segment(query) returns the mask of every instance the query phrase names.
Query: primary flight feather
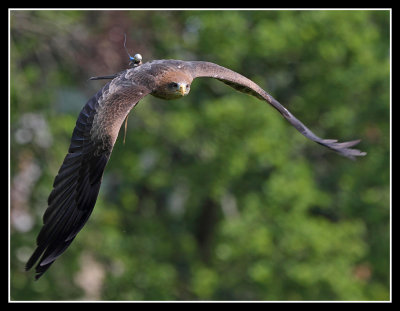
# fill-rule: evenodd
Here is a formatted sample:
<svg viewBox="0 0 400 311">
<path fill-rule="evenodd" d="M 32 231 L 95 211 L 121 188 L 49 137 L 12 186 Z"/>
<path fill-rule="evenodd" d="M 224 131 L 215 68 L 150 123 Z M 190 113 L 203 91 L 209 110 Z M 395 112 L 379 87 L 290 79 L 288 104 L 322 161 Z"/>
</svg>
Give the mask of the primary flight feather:
<svg viewBox="0 0 400 311">
<path fill-rule="evenodd" d="M 252 95 L 267 102 L 280 112 L 302 135 L 346 157 L 353 159 L 358 156 L 363 156 L 367 153 L 351 148 L 361 140 L 355 140 L 341 143 L 336 140 L 328 139 L 323 139 L 317 136 L 269 94 L 252 81 L 236 72 L 213 63 L 200 61 L 160 60 L 155 60 L 144 64 L 138 63 L 131 68 L 114 75 L 94 78 L 91 79 L 113 79 L 88 101 L 81 111 L 73 131 L 70 147 L 53 185 L 53 189 L 48 199 L 48 207 L 43 216 L 43 226 L 37 238 L 37 247 L 25 266 L 28 271 L 37 261 L 36 270 L 36 279 L 40 278 L 51 265 L 68 247 L 85 224 L 93 210 L 99 191 L 103 173 L 118 135 L 119 129 L 130 111 L 142 98 L 149 94 L 166 100 L 179 98 L 188 95 L 193 78 L 208 77 L 217 79 L 241 92 Z"/>
</svg>

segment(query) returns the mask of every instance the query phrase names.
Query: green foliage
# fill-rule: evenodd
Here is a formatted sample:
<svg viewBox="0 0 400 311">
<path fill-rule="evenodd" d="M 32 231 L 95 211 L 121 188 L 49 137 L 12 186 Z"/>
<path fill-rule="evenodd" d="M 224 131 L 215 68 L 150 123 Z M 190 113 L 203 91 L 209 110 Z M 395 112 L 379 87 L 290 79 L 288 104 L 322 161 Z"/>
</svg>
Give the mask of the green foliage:
<svg viewBox="0 0 400 311">
<path fill-rule="evenodd" d="M 26 11 L 11 11 L 10 83 L 11 199 L 10 300 L 390 300 L 390 293 L 389 109 L 390 105 L 389 11 Z M 129 116 L 126 144 L 122 143 L 123 129 L 106 169 L 96 207 L 88 223 L 68 250 L 37 283 L 33 281 L 33 273 L 24 272 L 24 264 L 33 250 L 54 178 L 65 155 L 79 110 L 102 85 L 102 81 L 87 81 L 90 76 L 110 74 L 126 68 L 128 60 L 123 47 L 123 32 L 128 34 L 127 46 L 132 54 L 140 52 L 146 62 L 154 57 L 212 61 L 241 73 L 257 82 L 321 137 L 345 140 L 361 138 L 360 148 L 369 154 L 353 163 L 305 139 L 268 105 L 211 79 L 194 80 L 189 97 L 168 102 L 151 97 L 143 99 Z"/>
</svg>

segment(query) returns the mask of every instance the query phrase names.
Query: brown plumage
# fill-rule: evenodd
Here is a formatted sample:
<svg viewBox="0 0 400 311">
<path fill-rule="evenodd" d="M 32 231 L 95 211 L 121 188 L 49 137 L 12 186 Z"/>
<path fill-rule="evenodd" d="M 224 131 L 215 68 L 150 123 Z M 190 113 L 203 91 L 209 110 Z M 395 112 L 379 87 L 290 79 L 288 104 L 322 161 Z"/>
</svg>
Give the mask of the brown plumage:
<svg viewBox="0 0 400 311">
<path fill-rule="evenodd" d="M 233 71 L 210 62 L 169 60 L 155 60 L 126 70 L 112 76 L 101 77 L 112 80 L 87 102 L 80 113 L 73 132 L 70 147 L 53 185 L 53 189 L 48 199 L 48 207 L 43 216 L 43 226 L 37 238 L 37 247 L 33 254 L 26 264 L 27 271 L 39 260 L 36 266 L 36 278 L 37 280 L 67 248 L 87 221 L 94 207 L 98 194 L 104 169 L 107 163 L 121 126 L 131 109 L 144 97 L 149 94 L 164 99 L 176 99 L 188 94 L 193 79 L 200 77 L 211 77 L 219 80 L 241 92 L 252 95 L 271 104 L 277 110 L 304 136 L 342 155 L 353 159 L 357 156 L 363 156 L 367 153 L 352 148 L 359 140 L 340 143 L 336 140 L 319 138 L 270 95 L 252 81 Z"/>
</svg>

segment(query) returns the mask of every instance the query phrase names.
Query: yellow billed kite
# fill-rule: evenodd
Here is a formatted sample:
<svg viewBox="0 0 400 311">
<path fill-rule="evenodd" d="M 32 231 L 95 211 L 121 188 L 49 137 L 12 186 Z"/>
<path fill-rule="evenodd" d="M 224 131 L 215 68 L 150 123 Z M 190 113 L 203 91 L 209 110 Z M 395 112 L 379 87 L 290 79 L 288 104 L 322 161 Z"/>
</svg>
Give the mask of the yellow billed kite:
<svg viewBox="0 0 400 311">
<path fill-rule="evenodd" d="M 112 79 L 95 95 L 87 102 L 80 113 L 73 132 L 70 147 L 56 178 L 53 185 L 53 189 L 48 199 L 48 207 L 43 216 L 43 226 L 37 238 L 37 248 L 26 264 L 27 271 L 39 260 L 36 266 L 36 279 L 38 279 L 67 248 L 87 221 L 94 207 L 99 191 L 104 169 L 108 161 L 122 124 L 130 111 L 142 98 L 149 94 L 167 100 L 180 98 L 188 94 L 193 80 L 200 77 L 208 77 L 217 79 L 241 92 L 252 95 L 268 103 L 280 112 L 285 119 L 307 138 L 344 156 L 353 159 L 358 156 L 363 156 L 367 153 L 351 148 L 361 140 L 355 140 L 341 143 L 332 139 L 323 139 L 317 136 L 270 95 L 255 83 L 247 78 L 233 71 L 213 63 L 201 61 L 155 60 L 142 64 L 140 53 L 131 58 L 133 65 L 128 69 L 112 76 L 97 77 L 90 79 Z"/>
</svg>

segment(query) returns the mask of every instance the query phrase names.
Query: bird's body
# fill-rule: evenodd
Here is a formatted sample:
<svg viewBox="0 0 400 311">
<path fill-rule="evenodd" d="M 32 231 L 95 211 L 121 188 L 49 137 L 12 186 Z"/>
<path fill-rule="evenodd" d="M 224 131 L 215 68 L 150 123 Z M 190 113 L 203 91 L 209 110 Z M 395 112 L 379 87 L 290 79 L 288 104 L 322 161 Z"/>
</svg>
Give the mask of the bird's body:
<svg viewBox="0 0 400 311">
<path fill-rule="evenodd" d="M 53 185 L 53 189 L 48 199 L 48 207 L 43 217 L 43 226 L 37 238 L 37 247 L 26 266 L 27 271 L 39 260 L 36 269 L 36 280 L 40 277 L 60 255 L 64 252 L 87 221 L 94 207 L 98 194 L 104 169 L 108 161 L 122 124 L 130 111 L 142 98 L 149 94 L 167 100 L 180 98 L 188 94 L 193 79 L 200 77 L 208 77 L 217 79 L 241 92 L 254 96 L 269 103 L 276 109 L 304 136 L 347 157 L 352 158 L 366 154 L 352 147 L 360 140 L 339 143 L 335 140 L 328 140 L 319 138 L 270 95 L 255 83 L 247 78 L 231 70 L 209 62 L 195 61 L 165 60 L 156 60 L 142 64 L 140 59 L 140 63 L 115 75 L 100 78 L 113 79 L 89 100 L 80 113 L 73 132 L 70 147 Z"/>
</svg>

